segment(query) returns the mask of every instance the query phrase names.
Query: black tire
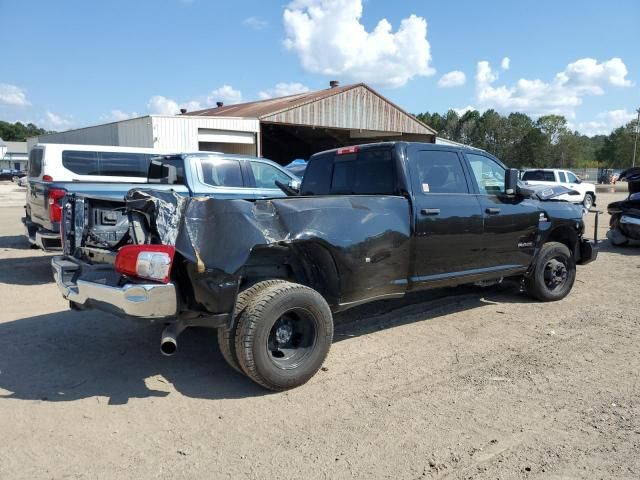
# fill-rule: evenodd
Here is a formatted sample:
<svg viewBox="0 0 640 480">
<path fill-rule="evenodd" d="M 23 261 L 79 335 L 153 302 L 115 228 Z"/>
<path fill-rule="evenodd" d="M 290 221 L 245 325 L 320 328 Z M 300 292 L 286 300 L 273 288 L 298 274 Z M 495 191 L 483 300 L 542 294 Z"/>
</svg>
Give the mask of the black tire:
<svg viewBox="0 0 640 480">
<path fill-rule="evenodd" d="M 245 309 L 250 300 L 254 297 L 263 289 L 276 284 L 285 282 L 283 280 L 275 279 L 259 282 L 240 292 L 237 297 L 232 320 L 230 328 L 222 327 L 217 329 L 217 337 L 218 345 L 224 359 L 232 368 L 240 373 L 244 374 L 238 362 L 235 347 L 235 338 L 238 321 L 242 313 Z"/>
<path fill-rule="evenodd" d="M 328 304 L 320 294 L 312 289 L 302 285 L 287 282 L 270 286 L 263 290 L 249 303 L 239 319 L 236 336 L 236 351 L 240 366 L 246 375 L 261 386 L 274 391 L 281 391 L 299 386 L 307 382 L 321 367 L 329 352 L 333 337 L 333 318 Z"/>
<path fill-rule="evenodd" d="M 571 290 L 576 278 L 576 265 L 572 253 L 566 245 L 556 242 L 550 242 L 543 245 L 536 258 L 533 271 L 525 280 L 526 290 L 529 295 L 541 301 L 556 301 L 565 297 Z"/>
<path fill-rule="evenodd" d="M 590 209 L 594 204 L 595 199 L 593 194 L 591 193 L 586 193 L 583 201 L 583 205 L 587 210 L 591 210 Z"/>
</svg>

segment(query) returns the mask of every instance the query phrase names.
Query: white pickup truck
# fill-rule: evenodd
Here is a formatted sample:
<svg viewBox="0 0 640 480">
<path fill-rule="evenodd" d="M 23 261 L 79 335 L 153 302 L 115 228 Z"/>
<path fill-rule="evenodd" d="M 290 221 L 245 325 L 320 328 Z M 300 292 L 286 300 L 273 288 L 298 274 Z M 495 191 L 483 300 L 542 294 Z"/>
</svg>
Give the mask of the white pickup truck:
<svg viewBox="0 0 640 480">
<path fill-rule="evenodd" d="M 584 207 L 588 210 L 595 205 L 596 197 L 596 189 L 594 184 L 583 182 L 572 172 L 567 170 L 553 169 L 532 169 L 525 170 L 522 176 L 522 181 L 529 185 L 560 185 L 576 191 L 580 195 L 571 195 L 567 194 L 557 198 L 574 203 L 582 203 Z"/>
</svg>

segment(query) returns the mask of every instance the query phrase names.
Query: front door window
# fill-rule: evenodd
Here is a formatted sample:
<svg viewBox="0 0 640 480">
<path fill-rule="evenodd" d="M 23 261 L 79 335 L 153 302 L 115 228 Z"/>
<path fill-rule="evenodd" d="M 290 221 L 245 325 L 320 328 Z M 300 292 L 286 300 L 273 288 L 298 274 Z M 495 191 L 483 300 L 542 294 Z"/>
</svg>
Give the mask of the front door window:
<svg viewBox="0 0 640 480">
<path fill-rule="evenodd" d="M 496 162 L 489 158 L 481 155 L 466 153 L 468 159 L 478 186 L 480 194 L 494 195 L 505 194 L 505 169 Z"/>
</svg>

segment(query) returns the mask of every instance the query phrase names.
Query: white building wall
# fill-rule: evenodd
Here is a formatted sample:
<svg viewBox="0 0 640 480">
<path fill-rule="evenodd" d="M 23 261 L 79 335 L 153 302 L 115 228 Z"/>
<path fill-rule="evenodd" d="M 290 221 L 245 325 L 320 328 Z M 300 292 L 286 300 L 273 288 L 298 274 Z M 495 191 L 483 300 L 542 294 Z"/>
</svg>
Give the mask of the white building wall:
<svg viewBox="0 0 640 480">
<path fill-rule="evenodd" d="M 153 129 L 154 147 L 159 149 L 178 152 L 194 152 L 199 150 L 199 142 L 211 140 L 210 135 L 218 130 L 222 134 L 230 131 L 254 133 L 256 138 L 260 128 L 259 120 L 255 119 L 215 117 L 216 118 L 180 116 L 152 116 L 153 122 Z"/>
<path fill-rule="evenodd" d="M 153 148 L 162 152 L 173 153 L 194 152 L 199 150 L 199 143 L 215 141 L 223 145 L 227 144 L 235 154 L 237 149 L 250 154 L 256 154 L 260 127 L 260 120 L 229 117 L 199 117 L 150 115 L 106 124 L 29 138 L 28 145 L 29 151 L 37 143 L 52 143 Z M 245 145 L 236 147 L 236 143 Z"/>
</svg>

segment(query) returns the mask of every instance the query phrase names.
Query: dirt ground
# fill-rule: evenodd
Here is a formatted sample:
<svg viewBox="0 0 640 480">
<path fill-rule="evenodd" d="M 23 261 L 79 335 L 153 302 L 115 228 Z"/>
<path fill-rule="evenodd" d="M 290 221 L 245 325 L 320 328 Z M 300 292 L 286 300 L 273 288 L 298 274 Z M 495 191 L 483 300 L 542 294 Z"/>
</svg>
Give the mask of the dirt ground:
<svg viewBox="0 0 640 480">
<path fill-rule="evenodd" d="M 279 394 L 268 393 L 227 367 L 217 349 L 214 332 L 195 328 L 181 335 L 178 355 L 166 358 L 158 352 L 161 326 L 123 320 L 100 312 L 70 312 L 52 281 L 48 254 L 27 248 L 20 221 L 24 191 L 6 183 L 0 186 L 0 479 L 64 478 L 278 478 L 527 478 L 640 478 L 640 334 L 639 296 L 640 248 L 615 248 L 604 242 L 597 262 L 579 269 L 574 291 L 563 301 L 545 305 L 528 299 L 513 285 L 484 288 L 469 287 L 434 291 L 397 301 L 372 304 L 338 316 L 335 343 L 323 370 L 306 386 Z M 599 208 L 625 195 L 617 193 L 599 195 Z M 608 217 L 605 213 L 599 234 L 604 237 Z"/>
</svg>

